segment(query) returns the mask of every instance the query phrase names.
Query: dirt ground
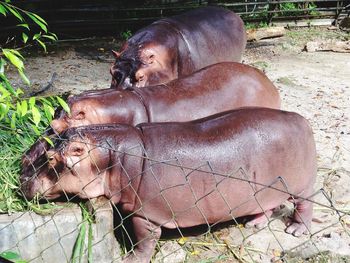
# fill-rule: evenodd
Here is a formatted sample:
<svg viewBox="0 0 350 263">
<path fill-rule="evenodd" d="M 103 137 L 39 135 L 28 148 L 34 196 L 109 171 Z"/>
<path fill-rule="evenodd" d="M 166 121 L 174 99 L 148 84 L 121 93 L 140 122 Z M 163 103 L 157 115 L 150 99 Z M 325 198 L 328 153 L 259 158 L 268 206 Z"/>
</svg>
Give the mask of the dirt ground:
<svg viewBox="0 0 350 263">
<path fill-rule="evenodd" d="M 350 53 L 320 52 L 311 53 L 302 51 L 306 42 L 317 39 L 350 39 L 349 35 L 335 30 L 306 28 L 288 31 L 284 37 L 249 44 L 244 57 L 244 63 L 251 64 L 263 70 L 279 89 L 282 99 L 282 109 L 297 112 L 310 121 L 314 131 L 318 155 L 318 175 L 315 190 L 323 189 L 328 198 L 319 190 L 315 196 L 316 204 L 311 234 L 300 238 L 291 237 L 283 232 L 284 227 L 281 220 L 275 220 L 262 230 L 248 229 L 237 227 L 225 228 L 209 236 L 202 236 L 200 240 L 191 238 L 165 242 L 161 242 L 162 247 L 156 258 L 169 252 L 176 251 L 164 259 L 164 262 L 180 262 L 185 259 L 192 262 L 268 262 L 279 257 L 281 253 L 288 252 L 286 258 L 291 262 L 300 262 L 317 254 L 327 253 L 326 262 L 331 259 L 335 262 L 345 262 L 350 259 L 350 239 L 350 217 L 336 212 L 332 206 L 350 213 Z M 76 93 L 85 90 L 109 87 L 110 79 L 109 69 L 113 60 L 109 51 L 112 47 L 116 49 L 121 43 L 110 38 L 103 39 L 91 39 L 74 42 L 63 42 L 50 47 L 48 55 L 33 53 L 27 55 L 26 70 L 33 84 L 32 89 L 37 89 L 47 84 L 54 72 L 58 74 L 47 94 L 54 94 L 67 92 Z M 12 77 L 16 83 L 19 79 L 13 71 Z"/>
</svg>

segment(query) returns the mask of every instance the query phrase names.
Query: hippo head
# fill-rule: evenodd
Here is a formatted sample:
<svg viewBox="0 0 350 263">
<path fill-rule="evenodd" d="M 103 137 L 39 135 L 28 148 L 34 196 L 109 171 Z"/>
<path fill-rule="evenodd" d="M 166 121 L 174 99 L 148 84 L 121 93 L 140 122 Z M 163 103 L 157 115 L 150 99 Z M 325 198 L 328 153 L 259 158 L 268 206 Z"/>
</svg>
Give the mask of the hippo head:
<svg viewBox="0 0 350 263">
<path fill-rule="evenodd" d="M 68 99 L 68 105 L 70 109 L 70 113 L 68 113 L 62 109 L 57 109 L 55 118 L 50 125 L 55 133 L 61 133 L 67 129 L 70 128 L 92 124 L 104 123 L 109 121 L 108 114 L 102 114 L 98 112 L 104 109 L 102 104 L 107 102 L 96 99 L 91 93 L 82 93 L 81 95 L 75 96 L 70 96 Z M 101 116 L 105 116 L 104 120 Z"/>
<path fill-rule="evenodd" d="M 69 196 L 72 195 L 82 198 L 94 198 L 105 194 L 106 183 L 107 167 L 109 161 L 109 151 L 102 147 L 97 147 L 95 138 L 89 137 L 82 132 L 77 132 L 76 129 L 68 129 L 59 140 L 57 139 L 54 147 L 52 147 L 39 157 L 30 166 L 22 167 L 22 174 L 20 178 L 22 192 L 27 199 L 32 199 L 36 194 L 49 200 L 58 198 L 63 195 Z"/>
<path fill-rule="evenodd" d="M 145 43 L 140 45 L 134 45 L 130 44 L 123 48 L 121 52 L 112 51 L 114 56 L 116 59 L 110 70 L 112 78 L 111 88 L 124 89 L 135 87 L 142 87 L 161 84 L 177 78 L 177 70 L 173 52 L 170 51 L 163 47 Z"/>
</svg>

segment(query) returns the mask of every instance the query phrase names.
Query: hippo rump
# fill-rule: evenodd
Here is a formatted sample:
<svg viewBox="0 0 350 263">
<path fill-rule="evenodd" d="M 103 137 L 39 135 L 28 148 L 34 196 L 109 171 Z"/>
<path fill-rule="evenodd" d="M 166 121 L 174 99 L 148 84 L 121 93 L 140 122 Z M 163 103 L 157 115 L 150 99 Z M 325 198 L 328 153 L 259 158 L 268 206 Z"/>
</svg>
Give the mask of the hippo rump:
<svg viewBox="0 0 350 263">
<path fill-rule="evenodd" d="M 209 66 L 183 78 L 177 79 L 165 84 L 150 86 L 141 89 L 121 90 L 110 89 L 86 92 L 70 98 L 68 102 L 71 111 L 69 116 L 64 110 L 56 119 L 51 122 L 51 126 L 56 132 L 60 133 L 68 128 L 92 124 L 115 123 L 123 123 L 133 125 L 145 122 L 157 122 L 188 121 L 201 118 L 221 112 L 245 106 L 252 106 L 273 108 L 280 109 L 280 98 L 278 90 L 270 80 L 259 70 L 253 67 L 239 63 L 231 62 L 224 62 Z"/>
<path fill-rule="evenodd" d="M 316 174 L 316 160 L 315 145 L 312 131 L 307 121 L 299 114 L 266 108 L 241 108 L 190 122 L 178 123 L 144 123 L 135 127 L 123 124 L 86 126 L 68 129 L 62 136 L 63 141 L 59 142 L 44 155 L 39 158 L 35 166 L 38 171 L 21 175 L 21 190 L 29 200 L 37 193 L 48 199 L 54 199 L 64 194 L 69 195 L 73 194 L 83 198 L 94 198 L 100 196 L 105 196 L 115 203 L 126 213 L 130 212 L 137 243 L 135 254 L 126 258 L 131 261 L 149 262 L 157 241 L 161 234 L 161 227 L 169 228 L 190 227 L 202 224 L 213 224 L 248 215 L 256 215 L 249 224 L 260 225 L 267 221 L 273 210 L 287 200 L 294 202 L 296 208 L 293 216 L 287 225 L 286 232 L 298 236 L 309 231 L 312 217 L 312 204 L 311 197 Z"/>
<path fill-rule="evenodd" d="M 220 62 L 229 61 L 240 62 L 246 43 L 246 35 L 243 22 L 239 16 L 228 10 L 217 7 L 205 7 L 190 11 L 186 13 L 172 17 L 159 20 L 144 28 L 136 32 L 122 47 L 120 52 L 113 51 L 116 60 L 110 70 L 112 77 L 111 87 L 114 88 L 124 89 L 132 86 L 141 87 L 165 83 L 182 76 L 190 74 L 206 66 Z"/>
</svg>

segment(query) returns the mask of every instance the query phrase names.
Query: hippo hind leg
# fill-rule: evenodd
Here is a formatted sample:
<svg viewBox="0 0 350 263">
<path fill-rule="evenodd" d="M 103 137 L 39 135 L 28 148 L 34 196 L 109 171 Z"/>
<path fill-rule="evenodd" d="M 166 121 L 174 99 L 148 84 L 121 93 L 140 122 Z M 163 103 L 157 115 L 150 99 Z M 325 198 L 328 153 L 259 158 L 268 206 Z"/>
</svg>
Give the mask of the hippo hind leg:
<svg viewBox="0 0 350 263">
<path fill-rule="evenodd" d="M 265 227 L 268 223 L 271 216 L 273 212 L 273 210 L 268 210 L 262 213 L 256 214 L 252 220 L 248 221 L 245 225 L 245 227 L 256 227 L 257 229 L 261 229 Z"/>
<path fill-rule="evenodd" d="M 302 197 L 296 198 L 292 197 L 288 200 L 293 202 L 295 206 L 293 215 L 289 219 L 286 224 L 287 225 L 286 232 L 295 236 L 301 236 L 302 234 L 306 234 L 310 233 L 310 229 L 311 225 L 313 209 L 313 205 L 312 201 L 308 198 L 308 200 Z"/>
</svg>

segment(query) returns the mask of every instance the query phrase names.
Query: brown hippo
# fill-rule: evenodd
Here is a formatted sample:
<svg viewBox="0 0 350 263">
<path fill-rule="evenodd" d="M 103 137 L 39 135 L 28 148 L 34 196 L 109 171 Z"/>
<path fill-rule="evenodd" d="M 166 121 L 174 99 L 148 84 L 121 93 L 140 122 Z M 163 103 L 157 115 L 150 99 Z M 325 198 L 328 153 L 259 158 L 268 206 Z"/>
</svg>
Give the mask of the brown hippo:
<svg viewBox="0 0 350 263">
<path fill-rule="evenodd" d="M 190 11 L 186 13 L 157 21 L 135 33 L 123 46 L 120 52 L 113 52 L 116 60 L 110 70 L 112 77 L 111 88 L 123 89 L 134 86 L 141 87 L 165 83 L 182 76 L 190 74 L 206 66 L 220 62 L 229 61 L 240 62 L 246 43 L 246 35 L 243 22 L 239 16 L 228 10 L 217 7 L 205 7 Z"/>
<path fill-rule="evenodd" d="M 111 89 L 87 92 L 69 99 L 68 103 L 71 110 L 70 117 L 64 110 L 59 117 L 52 121 L 51 125 L 58 134 L 68 128 L 91 124 L 114 123 L 124 123 L 134 125 L 145 122 L 155 122 L 188 121 L 208 116 L 220 112 L 245 106 L 255 106 L 273 108 L 280 108 L 280 94 L 274 85 L 260 70 L 244 64 L 232 62 L 224 62 L 209 66 L 190 75 L 164 84 L 129 90 L 119 90 Z"/>
<path fill-rule="evenodd" d="M 287 200 L 294 202 L 296 209 L 285 231 L 297 236 L 307 232 L 310 228 L 312 213 L 311 197 L 316 174 L 316 155 L 313 134 L 308 122 L 301 116 L 295 113 L 265 108 L 241 108 L 194 121 L 181 123 L 146 123 L 133 126 L 123 124 L 84 126 L 67 130 L 59 142 L 38 160 L 38 169 L 34 174 L 29 172 L 21 176 L 22 190 L 25 196 L 30 199 L 37 193 L 48 199 L 53 199 L 65 194 L 69 195 L 73 194 L 83 198 L 93 198 L 104 195 L 120 207 L 125 214 L 130 212 L 137 243 L 134 255 L 130 255 L 127 260 L 134 261 L 149 262 L 155 245 L 161 234 L 161 227 L 172 229 L 190 227 L 202 224 L 210 225 L 249 215 L 256 215 L 249 225 L 259 225 L 268 220 L 273 210 Z M 43 164 L 45 158 L 48 162 Z"/>
<path fill-rule="evenodd" d="M 70 127 L 92 124 L 107 123 L 124 123 L 134 125 L 145 122 L 187 121 L 208 116 L 220 112 L 244 106 L 256 106 L 274 108 L 280 108 L 280 100 L 279 93 L 273 84 L 260 70 L 244 64 L 232 62 L 224 62 L 209 66 L 196 72 L 189 76 L 174 80 L 166 84 L 146 87 L 141 89 L 127 90 L 118 90 L 112 89 L 88 91 L 76 96 L 69 98 L 68 103 L 71 110 L 71 116 L 63 111 L 57 113 L 51 125 L 55 131 L 59 133 Z M 23 156 L 22 161 L 23 167 L 27 167 L 48 148 L 48 143 L 42 138 L 34 144 Z"/>
</svg>

